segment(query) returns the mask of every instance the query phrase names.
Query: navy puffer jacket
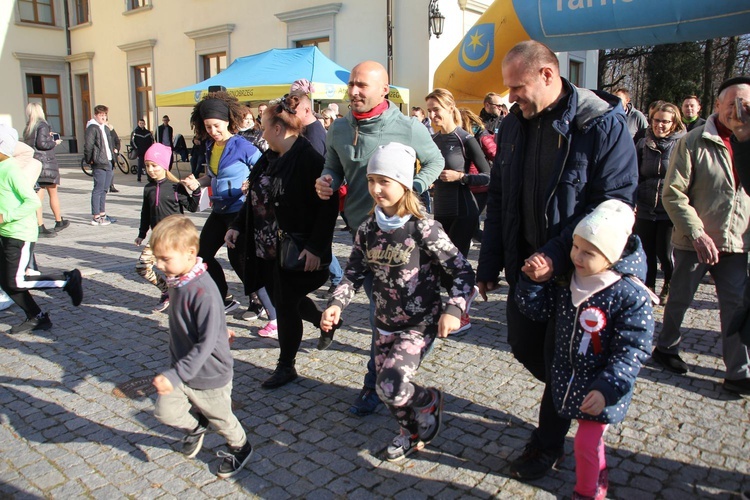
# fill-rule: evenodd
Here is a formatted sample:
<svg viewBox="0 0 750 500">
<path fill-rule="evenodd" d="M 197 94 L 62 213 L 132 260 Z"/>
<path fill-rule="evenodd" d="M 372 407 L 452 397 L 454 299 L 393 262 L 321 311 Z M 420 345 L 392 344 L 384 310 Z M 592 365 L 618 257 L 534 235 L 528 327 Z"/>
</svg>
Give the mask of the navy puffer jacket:
<svg viewBox="0 0 750 500">
<path fill-rule="evenodd" d="M 524 276 L 519 282 L 515 298 L 522 313 L 535 320 L 542 321 L 555 317 L 555 343 L 552 367 L 552 391 L 554 404 L 559 415 L 566 418 L 590 420 L 606 423 L 618 423 L 624 418 L 632 397 L 635 380 L 643 363 L 651 353 L 654 324 L 651 296 L 642 281 L 646 272 L 646 259 L 638 237 L 631 235 L 622 257 L 612 268 L 624 276 L 618 281 L 588 298 L 576 308 L 572 302 L 569 282 L 562 283 L 550 281 L 543 284 L 533 283 Z M 607 402 L 604 411 L 598 416 L 586 415 L 578 409 L 591 390 L 600 391 Z"/>
<path fill-rule="evenodd" d="M 546 229 L 547 243 L 539 250 L 552 259 L 556 276 L 565 274 L 570 267 L 568 255 L 572 242 L 572 232 L 579 220 L 606 199 L 618 199 L 634 207 L 638 173 L 635 147 L 628 130 L 623 109 L 618 98 L 606 93 L 577 88 L 562 78 L 564 87 L 568 90 L 567 106 L 560 120 L 556 121 L 554 127 L 562 144 L 559 155 L 555 162 L 555 172 L 547 188 L 545 219 L 531 222 Z M 477 274 L 477 282 L 497 282 L 504 267 L 507 281 L 515 285 L 524 257 L 521 244 L 521 188 L 527 120 L 523 118 L 519 107 L 515 104 L 501 123 L 497 136 L 497 149 L 488 194 L 487 212 Z"/>
</svg>

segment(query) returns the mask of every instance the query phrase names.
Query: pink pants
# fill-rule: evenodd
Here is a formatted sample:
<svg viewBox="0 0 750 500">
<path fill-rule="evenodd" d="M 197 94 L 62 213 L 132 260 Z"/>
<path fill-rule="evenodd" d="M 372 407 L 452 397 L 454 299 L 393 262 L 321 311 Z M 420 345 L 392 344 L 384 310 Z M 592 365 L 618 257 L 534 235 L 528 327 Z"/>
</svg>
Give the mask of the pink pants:
<svg viewBox="0 0 750 500">
<path fill-rule="evenodd" d="M 602 437 L 607 427 L 607 424 L 585 420 L 578 420 L 579 427 L 574 439 L 574 449 L 576 464 L 576 484 L 574 491 L 583 496 L 596 497 L 599 473 L 606 468 L 605 448 Z"/>
</svg>

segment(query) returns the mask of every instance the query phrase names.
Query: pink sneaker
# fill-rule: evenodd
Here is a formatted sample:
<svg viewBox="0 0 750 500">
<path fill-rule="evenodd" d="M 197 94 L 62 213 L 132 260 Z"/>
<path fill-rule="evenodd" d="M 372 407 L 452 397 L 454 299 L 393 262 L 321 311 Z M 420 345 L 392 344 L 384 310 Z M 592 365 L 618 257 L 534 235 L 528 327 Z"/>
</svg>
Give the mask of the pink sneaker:
<svg viewBox="0 0 750 500">
<path fill-rule="evenodd" d="M 278 334 L 277 332 L 278 328 L 276 324 L 269 322 L 262 328 L 258 330 L 258 335 L 265 338 L 278 338 Z"/>
</svg>

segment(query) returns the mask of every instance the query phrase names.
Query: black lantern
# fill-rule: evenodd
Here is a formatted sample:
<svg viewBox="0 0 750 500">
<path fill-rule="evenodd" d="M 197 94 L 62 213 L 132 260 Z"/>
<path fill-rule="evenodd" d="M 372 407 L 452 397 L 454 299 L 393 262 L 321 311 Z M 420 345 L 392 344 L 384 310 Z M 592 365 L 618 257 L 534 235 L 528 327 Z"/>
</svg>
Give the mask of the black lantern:
<svg viewBox="0 0 750 500">
<path fill-rule="evenodd" d="M 439 8 L 437 4 L 439 0 L 430 0 L 429 7 L 429 17 L 428 32 L 429 36 L 434 33 L 438 39 L 443 32 L 443 29 L 445 17 L 440 13 Z"/>
</svg>

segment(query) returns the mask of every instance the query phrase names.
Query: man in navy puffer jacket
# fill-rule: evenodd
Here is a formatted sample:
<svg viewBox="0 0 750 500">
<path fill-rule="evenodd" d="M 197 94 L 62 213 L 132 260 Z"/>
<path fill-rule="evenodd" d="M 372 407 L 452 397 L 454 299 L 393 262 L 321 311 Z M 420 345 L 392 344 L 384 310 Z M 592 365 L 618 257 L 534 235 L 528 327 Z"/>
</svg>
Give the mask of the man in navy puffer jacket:
<svg viewBox="0 0 750 500">
<path fill-rule="evenodd" d="M 510 88 L 509 100 L 515 103 L 501 124 L 497 136 L 497 153 L 491 175 L 484 235 L 480 252 L 477 279 L 481 296 L 496 288 L 503 268 L 510 287 L 508 297 L 514 297 L 519 271 L 525 259 L 536 251 L 544 253 L 551 273 L 559 276 L 567 271 L 573 230 L 582 217 L 606 199 L 618 199 L 634 207 L 638 173 L 635 147 L 627 128 L 626 118 L 616 96 L 575 87 L 560 76 L 558 61 L 554 53 L 541 43 L 529 41 L 517 44 L 505 57 L 502 68 L 504 83 Z M 557 415 L 547 385 L 540 406 L 539 425 L 522 455 L 511 464 L 510 472 L 516 478 L 530 480 L 544 476 L 561 457 L 570 421 Z M 534 322 L 521 315 L 514 300 L 507 301 L 508 340 L 514 355 L 537 379 L 547 382 L 554 339 L 547 322 Z"/>
</svg>

